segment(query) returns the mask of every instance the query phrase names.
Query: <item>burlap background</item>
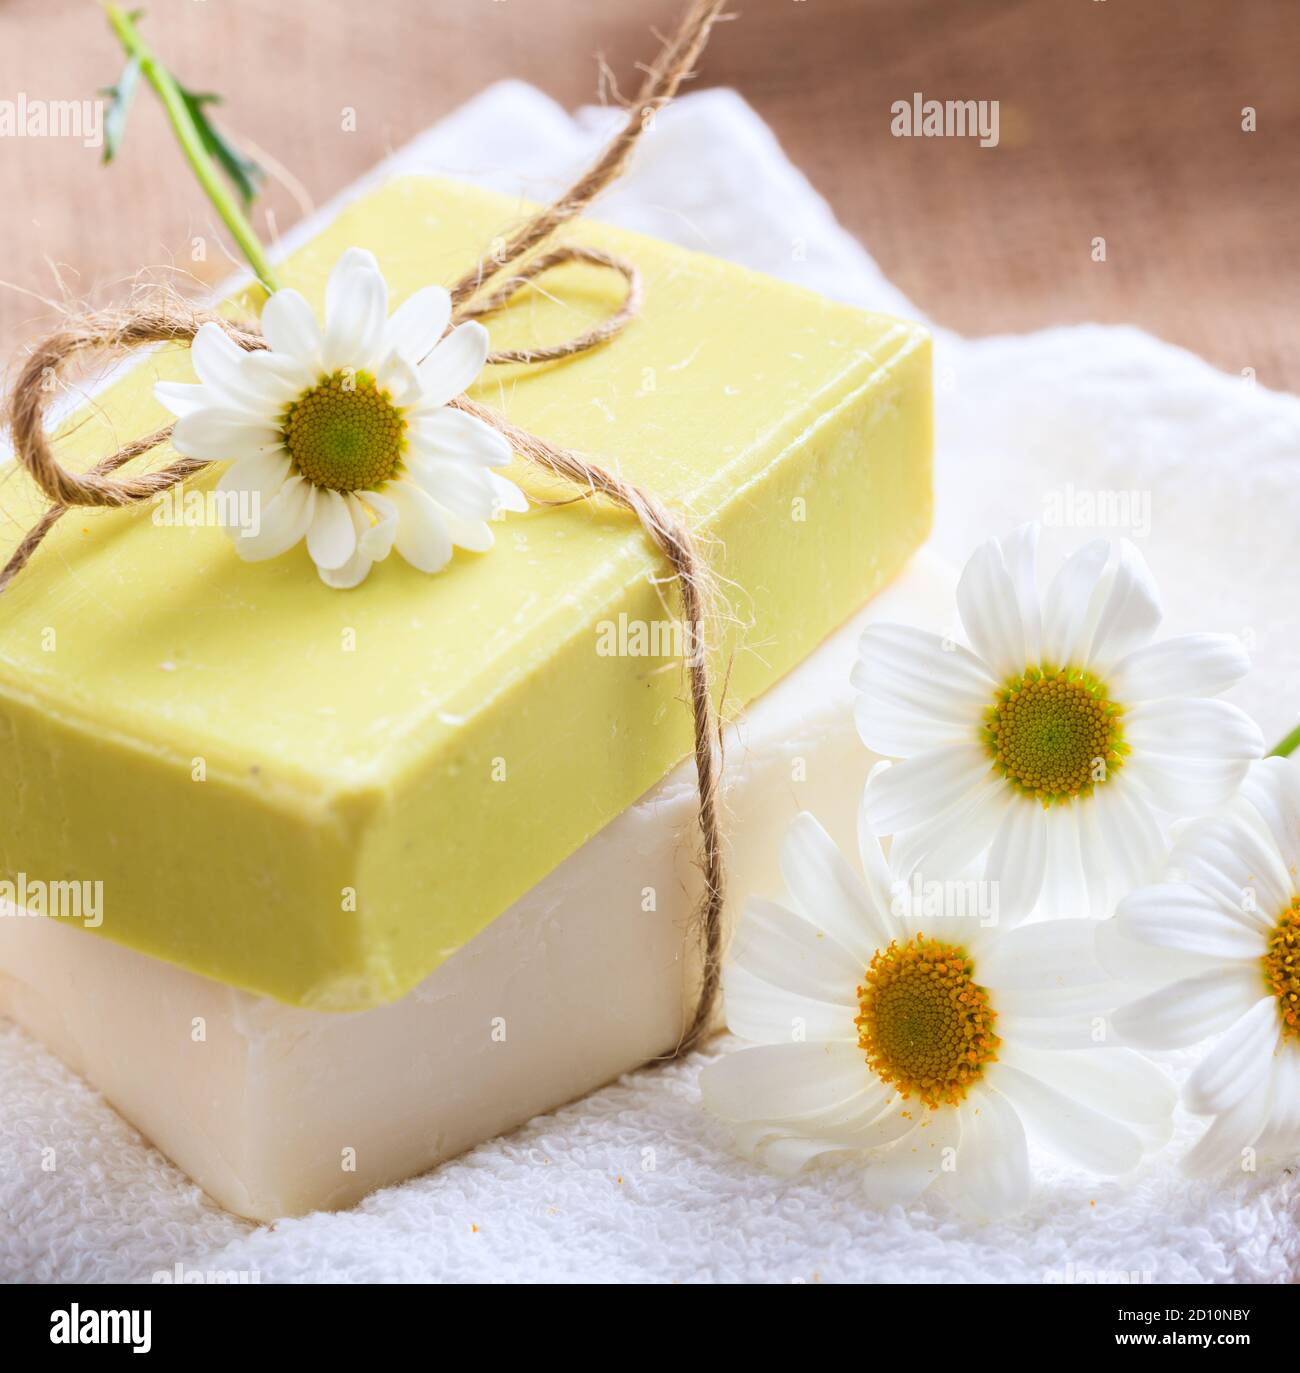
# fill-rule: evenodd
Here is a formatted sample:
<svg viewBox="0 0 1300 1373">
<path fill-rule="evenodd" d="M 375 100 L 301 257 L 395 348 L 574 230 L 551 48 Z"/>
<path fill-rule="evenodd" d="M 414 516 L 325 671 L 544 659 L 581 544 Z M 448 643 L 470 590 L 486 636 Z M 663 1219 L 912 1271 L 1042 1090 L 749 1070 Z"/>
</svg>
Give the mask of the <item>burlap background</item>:
<svg viewBox="0 0 1300 1373">
<path fill-rule="evenodd" d="M 893 279 L 938 319 L 973 334 L 1078 320 L 1131 321 L 1273 386 L 1300 386 L 1298 251 L 1300 247 L 1300 6 L 1289 0 L 735 0 L 741 17 L 718 34 L 703 63 L 701 84 L 733 84 L 758 108 L 850 229 L 861 236 Z M 573 107 L 594 97 L 601 51 L 628 91 L 636 84 L 631 64 L 655 48 L 648 30 L 677 12 L 677 0 L 220 0 L 153 0 L 143 31 L 188 84 L 228 95 L 228 125 L 293 172 L 306 199 L 317 203 L 489 81 L 517 75 Z M 180 162 L 152 96 L 142 91 L 120 165 L 102 171 L 97 153 L 65 139 L 0 138 L 0 280 L 28 291 L 55 292 L 54 263 L 72 290 L 101 300 L 142 264 L 172 262 L 189 269 L 191 236 L 218 237 L 205 202 Z M 121 59 L 94 0 L 0 0 L 0 98 L 83 99 L 116 78 Z M 890 135 L 890 103 L 918 90 L 931 97 L 999 99 L 1002 143 L 995 150 L 957 139 L 896 139 Z M 4 357 L 50 322 L 44 306 L 12 289 L 0 291 L 0 348 Z M 306 203 L 278 186 L 262 202 L 286 228 Z M 198 269 L 214 280 L 230 267 L 217 253 Z M 1258 109 L 1258 131 L 1243 133 L 1241 110 Z M 1091 261 L 1093 237 L 1106 237 L 1107 262 Z M 344 106 L 356 110 L 355 132 L 341 129 Z"/>
</svg>

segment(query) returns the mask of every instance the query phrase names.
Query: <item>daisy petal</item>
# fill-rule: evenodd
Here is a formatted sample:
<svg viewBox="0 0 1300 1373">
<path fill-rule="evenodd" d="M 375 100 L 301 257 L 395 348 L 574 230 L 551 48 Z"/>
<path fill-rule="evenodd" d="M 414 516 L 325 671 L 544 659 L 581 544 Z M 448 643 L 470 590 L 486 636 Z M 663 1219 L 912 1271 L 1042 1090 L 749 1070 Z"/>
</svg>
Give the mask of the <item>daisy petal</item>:
<svg viewBox="0 0 1300 1373">
<path fill-rule="evenodd" d="M 377 492 L 365 490 L 355 494 L 364 504 L 360 513 L 364 519 L 364 528 L 360 529 L 358 551 L 373 561 L 382 561 L 388 556 L 394 544 L 398 523 L 398 508 L 384 496 Z M 366 517 L 366 506 L 377 516 L 373 523 Z"/>
<path fill-rule="evenodd" d="M 277 408 L 287 403 L 315 382 L 316 370 L 293 356 L 266 350 L 245 353 L 241 370 L 241 387 L 258 398 L 259 405 L 266 404 Z"/>
<path fill-rule="evenodd" d="M 387 392 L 393 404 L 403 409 L 409 409 L 419 404 L 422 393 L 418 370 L 403 354 L 391 349 L 375 369 L 376 383 L 379 389 Z M 408 420 L 408 436 L 410 431 Z"/>
<path fill-rule="evenodd" d="M 847 1152 L 844 1145 L 834 1140 L 784 1136 L 768 1136 L 754 1150 L 754 1161 L 784 1177 L 792 1177 L 816 1159 L 835 1154 Z"/>
<path fill-rule="evenodd" d="M 379 270 L 378 260 L 371 250 L 356 246 L 350 246 L 340 257 L 333 271 L 349 270 L 355 267 L 364 267 L 374 270 Z"/>
<path fill-rule="evenodd" d="M 1075 915 L 1105 915 L 1105 911 L 1099 908 L 1105 899 L 1098 893 L 1098 904 L 1094 906 L 1094 891 L 1100 875 L 1083 870 L 1080 813 L 1084 808 L 1071 805 L 1056 805 L 1047 808 L 1043 813 L 1047 858 L 1042 892 L 1039 899 L 1039 908 L 1050 916 Z"/>
<path fill-rule="evenodd" d="M 1002 548 L 996 540 L 989 540 L 972 555 L 961 574 L 956 593 L 958 611 L 965 631 L 975 651 L 998 681 L 1008 680 L 1023 671 L 1027 662 L 1025 636 L 1015 584 L 1005 564 Z"/>
<path fill-rule="evenodd" d="M 322 339 L 319 327 L 310 306 L 301 294 L 290 287 L 274 292 L 263 308 L 261 318 L 262 331 L 275 353 L 287 355 L 310 367 L 315 367 L 319 364 Z"/>
<path fill-rule="evenodd" d="M 1257 1090 L 1242 1098 L 1233 1108 L 1218 1115 L 1183 1161 L 1183 1170 L 1194 1177 L 1224 1172 L 1233 1167 L 1244 1172 L 1255 1164 L 1250 1152 L 1267 1124 L 1271 1102 L 1268 1090 Z"/>
<path fill-rule="evenodd" d="M 1232 1109 L 1250 1093 L 1264 1092 L 1272 1072 L 1272 1061 L 1281 1033 L 1281 1023 L 1276 998 L 1265 998 L 1257 1003 L 1229 1029 L 1189 1076 L 1183 1087 L 1183 1101 L 1188 1110 L 1201 1115 L 1217 1114 Z"/>
<path fill-rule="evenodd" d="M 478 377 L 486 361 L 489 348 L 488 331 L 478 321 L 470 321 L 460 325 L 442 340 L 420 366 L 419 370 L 424 393 L 421 409 L 425 411 L 443 405 L 463 393 Z"/>
<path fill-rule="evenodd" d="M 1073 1013 L 1039 1016 L 1019 1015 L 999 1008 L 997 1030 L 1004 1041 L 1015 1044 L 1017 1050 L 1025 1048 L 1055 1052 L 1079 1050 L 1095 1051 L 1102 1047 L 1118 1043 L 1119 1037 L 1104 1014 Z"/>
<path fill-rule="evenodd" d="M 488 476 L 494 495 L 494 515 L 504 512 L 515 513 L 525 513 L 529 508 L 528 500 L 523 491 L 512 482 L 495 471 L 489 471 Z"/>
<path fill-rule="evenodd" d="M 733 1123 L 738 1144 L 756 1151 L 773 1139 L 799 1137 L 821 1141 L 837 1148 L 868 1149 L 886 1146 L 913 1128 L 912 1119 L 903 1117 L 899 1109 L 902 1100 L 887 1086 L 868 1075 L 861 1090 L 832 1104 L 788 1120 Z"/>
<path fill-rule="evenodd" d="M 209 383 L 210 392 L 229 398 L 221 402 L 224 407 L 245 411 L 260 422 L 279 428 L 286 406 L 311 385 L 311 374 L 293 359 L 284 358 L 266 351 L 243 354 L 235 383 L 218 391 Z"/>
<path fill-rule="evenodd" d="M 1009 1099 L 1033 1131 L 1053 1152 L 1093 1171 L 1110 1175 L 1128 1172 L 1140 1162 L 1143 1151 L 1139 1137 L 1131 1128 L 1069 1097 L 1054 1086 L 1006 1063 L 995 1063 L 987 1069 L 988 1083 Z"/>
<path fill-rule="evenodd" d="M 859 736 L 869 750 L 885 758 L 907 758 L 932 748 L 959 744 L 969 739 L 972 731 L 942 724 L 907 705 L 894 705 L 860 694 L 854 704 L 854 717 Z"/>
<path fill-rule="evenodd" d="M 866 803 L 871 821 L 878 833 L 895 834 L 942 814 L 970 796 L 991 774 L 990 757 L 981 744 L 971 743 L 940 748 L 904 760 L 873 776 L 867 787 Z"/>
<path fill-rule="evenodd" d="M 902 1100 L 891 1087 L 868 1074 L 860 1091 L 853 1096 L 799 1118 L 796 1126 L 800 1133 L 811 1134 L 861 1149 L 878 1147 L 890 1143 L 911 1128 L 911 1120 L 898 1120 Z"/>
<path fill-rule="evenodd" d="M 1268 1124 L 1269 1152 L 1289 1157 L 1300 1151 L 1300 1051 L 1294 1040 L 1283 1043 L 1273 1060 L 1273 1080 L 1271 1090 L 1271 1110 Z"/>
<path fill-rule="evenodd" d="M 1168 1121 L 1176 1103 L 1176 1090 L 1162 1069 L 1136 1051 L 1118 1047 L 1106 1048 L 1104 1052 L 1050 1051 L 1007 1045 L 1001 1053 L 1004 1059 L 1037 1079 L 1058 1084 L 1064 1094 L 1103 1114 L 1138 1125 L 1163 1125 Z"/>
<path fill-rule="evenodd" d="M 1137 649 L 1123 658 L 1108 675 L 1108 685 L 1116 699 L 1132 703 L 1175 696 L 1215 696 L 1248 674 L 1250 661 L 1243 644 L 1234 635 L 1199 633 L 1175 637 Z"/>
<path fill-rule="evenodd" d="M 1268 835 L 1255 823 L 1247 824 L 1240 814 L 1228 813 L 1199 824 L 1182 836 L 1170 855 L 1170 868 L 1181 877 L 1213 894 L 1225 908 L 1247 916 L 1262 912 L 1260 928 L 1267 928 L 1273 915 L 1288 905 L 1295 891 L 1295 878 Z"/>
<path fill-rule="evenodd" d="M 367 578 L 374 562 L 358 551 L 344 566 L 338 569 L 329 569 L 317 567 L 318 575 L 323 583 L 333 589 L 340 590 L 350 590 L 361 584 Z"/>
<path fill-rule="evenodd" d="M 855 959 L 859 971 L 869 962 L 875 951 L 888 943 L 890 935 L 888 923 L 881 918 L 865 886 L 815 817 L 804 811 L 791 822 L 780 848 L 780 868 L 788 890 L 810 925 L 826 934 Z"/>
<path fill-rule="evenodd" d="M 989 845 L 1008 807 L 1020 800 L 1003 780 L 990 773 L 987 781 L 969 790 L 963 790 L 958 801 L 892 837 L 890 854 L 893 870 L 901 880 L 909 878 L 920 868 L 936 873 L 960 872 Z M 870 802 L 873 788 L 869 782 L 866 795 Z"/>
<path fill-rule="evenodd" d="M 450 319 L 452 306 L 449 292 L 443 287 L 435 285 L 419 290 L 398 306 L 387 322 L 386 349 L 399 351 L 416 367 L 434 347 L 445 331 Z"/>
<path fill-rule="evenodd" d="M 436 504 L 420 487 L 406 481 L 393 481 L 386 485 L 384 494 L 397 510 L 398 517 L 395 546 L 404 559 L 418 570 L 428 573 L 440 571 L 452 557 L 452 545 L 445 521 Z"/>
<path fill-rule="evenodd" d="M 864 1116 L 862 1122 L 857 1124 L 846 1121 L 842 1127 L 829 1129 L 820 1126 L 822 1133 L 857 1149 L 868 1150 L 883 1148 L 904 1137 L 915 1128 L 914 1112 L 906 1109 L 908 1105 L 890 1089 L 873 1078 L 872 1083 L 884 1092 L 885 1107 L 869 1120 Z"/>
<path fill-rule="evenodd" d="M 1093 540 L 1066 559 L 1054 576 L 1044 597 L 1042 616 L 1042 656 L 1044 663 L 1057 667 L 1081 665 L 1087 646 L 1088 614 L 1093 595 L 1105 568 L 1110 550 L 1108 540 Z"/>
<path fill-rule="evenodd" d="M 1252 764 L 1242 787 L 1242 794 L 1260 815 L 1270 831 L 1285 864 L 1293 869 L 1300 864 L 1300 770 L 1292 759 L 1278 757 L 1269 757 Z"/>
<path fill-rule="evenodd" d="M 1149 641 L 1163 619 L 1158 590 L 1143 556 L 1129 540 L 1119 540 L 1116 563 L 1097 588 L 1089 615 L 1095 625 L 1089 655 L 1090 666 L 1101 676 L 1110 666 Z"/>
<path fill-rule="evenodd" d="M 1188 882 L 1155 884 L 1134 890 L 1120 901 L 1115 914 L 1119 932 L 1128 938 L 1144 943 L 1224 960 L 1248 960 L 1261 958 L 1265 951 L 1265 924 L 1258 913 L 1231 907 L 1216 895 Z"/>
<path fill-rule="evenodd" d="M 1078 1017 L 1105 1017 L 1123 993 L 1110 978 L 1099 975 L 1089 980 L 1064 982 L 1056 987 L 1026 987 L 999 990 L 997 1001 L 998 1015 L 1015 1016 L 1018 1022 Z"/>
<path fill-rule="evenodd" d="M 760 1046 L 729 1053 L 704 1069 L 700 1077 L 700 1090 L 706 1108 L 723 1119 L 734 1121 L 794 1121 L 859 1096 L 870 1076 L 860 1051 L 855 1046 L 809 1042 Z"/>
<path fill-rule="evenodd" d="M 766 898 L 750 897 L 731 945 L 730 962 L 753 976 L 809 1000 L 849 1006 L 856 1002 L 855 988 L 875 949 L 869 947 L 865 957 L 856 957 L 833 936 L 825 937 L 821 926 Z"/>
<path fill-rule="evenodd" d="M 1168 816 L 1186 817 L 1206 814 L 1228 802 L 1237 790 L 1248 769 L 1248 761 L 1224 757 L 1206 758 L 1179 756 L 1147 752 L 1136 756 L 1126 762 L 1126 773 L 1151 802 Z"/>
<path fill-rule="evenodd" d="M 355 496 L 350 494 L 345 499 L 354 534 L 355 551 L 349 560 L 336 570 L 316 565 L 320 579 L 329 587 L 342 590 L 351 589 L 364 581 L 376 559 L 368 556 L 365 547 L 365 537 L 370 527 L 370 521 L 361 503 Z"/>
<path fill-rule="evenodd" d="M 1039 922 L 1001 933 L 978 962 L 975 975 L 980 984 L 999 991 L 1039 991 L 1051 995 L 1069 988 L 1111 981 L 1097 957 L 1095 946 L 1098 922 L 1083 918 L 1065 918 Z"/>
<path fill-rule="evenodd" d="M 1185 769 L 1187 785 L 1199 782 L 1203 793 L 1181 806 L 1178 813 L 1191 813 L 1194 804 L 1208 798 L 1208 806 L 1215 806 L 1229 799 L 1244 777 L 1249 763 L 1263 755 L 1264 741 L 1258 725 L 1238 707 L 1222 700 L 1203 698 L 1174 698 L 1138 705 L 1124 712 L 1123 733 L 1138 757 L 1151 757 L 1154 769 L 1177 769 L 1183 761 L 1200 765 L 1200 771 Z"/>
<path fill-rule="evenodd" d="M 878 836 L 867 812 L 864 796 L 858 807 L 857 830 L 859 857 L 870 902 L 882 930 L 887 936 L 886 942 L 899 934 L 891 915 L 894 889 L 894 878 Z M 877 768 L 886 769 L 890 765 L 881 763 Z"/>
<path fill-rule="evenodd" d="M 474 552 L 487 552 L 494 546 L 495 537 L 487 522 L 465 520 L 448 511 L 443 511 L 444 519 L 454 546 Z"/>
<path fill-rule="evenodd" d="M 234 462 L 222 474 L 216 489 L 221 492 L 255 492 L 265 501 L 270 500 L 288 478 L 291 472 L 291 462 L 283 450 L 275 449 Z"/>
<path fill-rule="evenodd" d="M 262 512 L 274 498 L 291 474 L 291 463 L 285 454 L 277 449 L 232 463 L 222 475 L 217 484 L 217 491 L 223 495 L 248 497 L 252 503 L 250 524 L 246 529 L 237 524 L 228 524 L 225 531 L 235 539 L 242 533 L 256 533 L 260 531 Z"/>
<path fill-rule="evenodd" d="M 380 273 L 378 258 L 369 250 L 353 246 L 348 249 L 338 258 L 327 282 L 325 298 L 326 321 L 327 327 L 331 316 L 339 311 L 350 290 L 350 279 L 355 272 Z"/>
<path fill-rule="evenodd" d="M 321 488 L 317 494 L 314 517 L 307 534 L 308 552 L 318 567 L 330 571 L 338 570 L 352 559 L 357 550 L 358 539 L 349 505 L 338 491 Z"/>
<path fill-rule="evenodd" d="M 451 457 L 479 463 L 491 467 L 507 465 L 513 457 L 509 441 L 498 431 L 476 417 L 448 405 L 415 417 L 411 427 L 411 439 L 430 457 Z"/>
<path fill-rule="evenodd" d="M 246 458 L 281 446 L 279 430 L 255 420 L 241 411 L 209 408 L 180 417 L 176 422 L 171 435 L 171 444 L 177 452 L 189 457 L 211 461 Z"/>
<path fill-rule="evenodd" d="M 858 640 L 858 657 L 850 676 L 854 688 L 893 701 L 903 696 L 928 716 L 954 724 L 963 724 L 989 704 L 998 685 L 985 666 L 968 648 L 931 632 L 901 624 L 879 623 L 867 626 Z"/>
<path fill-rule="evenodd" d="M 858 1031 L 854 1022 L 859 1008 L 807 998 L 757 977 L 738 964 L 731 963 L 724 974 L 724 996 L 727 1024 L 732 1033 L 754 1043 L 789 1043 L 803 1040 L 858 1043 Z"/>
<path fill-rule="evenodd" d="M 985 863 L 984 878 L 996 895 L 998 919 L 1006 924 L 1014 924 L 1033 909 L 1042 891 L 1046 870 L 1048 847 L 1047 820 L 1042 806 L 1029 798 L 1013 797 L 1003 814 Z"/>
<path fill-rule="evenodd" d="M 854 706 L 859 733 L 869 749 L 885 757 L 904 757 L 939 746 L 969 741 L 978 730 L 982 711 L 994 698 L 995 684 L 978 659 L 966 649 L 927 632 L 900 625 L 872 625 L 865 630 L 859 642 L 859 656 L 852 673 L 851 682 L 862 694 Z"/>
<path fill-rule="evenodd" d="M 1087 807 L 1105 846 L 1113 879 L 1124 888 L 1155 880 L 1166 854 L 1167 841 L 1148 803 L 1133 785 L 1125 785 L 1122 775 L 1100 785 L 1091 798 L 1073 804 Z"/>
<path fill-rule="evenodd" d="M 1027 661 L 1038 662 L 1041 656 L 1041 611 L 1037 583 L 1037 552 L 1041 528 L 1035 521 L 1021 526 L 1002 540 L 1004 560 L 1014 586 L 1021 620 L 1024 627 Z"/>
<path fill-rule="evenodd" d="M 214 399 L 213 393 L 202 384 L 161 381 L 153 386 L 153 397 L 173 415 L 179 418 L 212 407 Z"/>
<path fill-rule="evenodd" d="M 951 1107 L 925 1111 L 916 1126 L 867 1167 L 862 1176 L 862 1186 L 869 1204 L 881 1210 L 895 1204 L 907 1205 L 916 1199 L 943 1173 L 951 1169 L 956 1158 L 961 1135 L 961 1119 L 958 1111 Z"/>
<path fill-rule="evenodd" d="M 960 1107 L 962 1132 L 953 1183 L 957 1189 L 953 1197 L 963 1209 L 984 1220 L 1020 1212 L 1028 1202 L 1031 1180 L 1024 1128 L 1014 1106 L 995 1090 L 986 1088 L 971 1095 Z"/>
<path fill-rule="evenodd" d="M 495 512 L 496 494 L 490 480 L 491 472 L 479 466 L 458 461 L 431 459 L 412 455 L 407 462 L 410 479 L 424 490 L 440 505 L 465 520 L 487 520 Z"/>
<path fill-rule="evenodd" d="M 290 476 L 283 484 L 277 494 L 262 511 L 259 531 L 256 535 L 244 534 L 236 541 L 235 549 L 245 561 L 261 561 L 278 556 L 294 546 L 305 536 L 314 516 L 316 488 L 299 476 Z"/>
<path fill-rule="evenodd" d="M 1193 1044 L 1232 1025 L 1266 994 L 1259 967 L 1232 966 L 1171 984 L 1113 1011 L 1112 1021 L 1117 1031 L 1131 1044 L 1147 1049 L 1173 1049 Z"/>
<path fill-rule="evenodd" d="M 248 355 L 219 324 L 209 320 L 201 326 L 192 340 L 190 352 L 192 364 L 201 381 L 227 397 L 238 397 L 241 389 L 242 363 Z"/>
<path fill-rule="evenodd" d="M 331 278 L 321 362 L 327 371 L 348 367 L 357 370 L 374 368 L 382 359 L 384 336 L 387 319 L 387 288 L 384 278 L 378 270 L 358 265 L 344 272 L 342 259 Z"/>
<path fill-rule="evenodd" d="M 1130 988 L 1156 989 L 1170 982 L 1194 978 L 1215 970 L 1221 965 L 1221 959 L 1139 942 L 1128 938 L 1116 919 L 1097 920 L 1097 955 L 1099 961 L 1113 979 L 1124 985 L 1125 999 L 1137 993 Z"/>
</svg>

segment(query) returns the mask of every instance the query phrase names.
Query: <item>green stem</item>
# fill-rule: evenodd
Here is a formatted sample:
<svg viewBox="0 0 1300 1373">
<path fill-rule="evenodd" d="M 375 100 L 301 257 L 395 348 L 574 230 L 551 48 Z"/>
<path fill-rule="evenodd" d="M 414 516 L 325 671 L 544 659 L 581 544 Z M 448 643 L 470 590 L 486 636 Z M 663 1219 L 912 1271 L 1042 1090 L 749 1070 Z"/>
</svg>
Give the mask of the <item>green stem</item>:
<svg viewBox="0 0 1300 1373">
<path fill-rule="evenodd" d="M 273 293 L 277 288 L 276 280 L 258 236 L 236 201 L 215 163 L 205 148 L 177 84 L 167 69 L 152 53 L 142 39 L 132 17 L 115 4 L 105 4 L 107 19 L 126 52 L 138 60 L 141 71 L 159 97 L 185 156 L 199 182 L 265 289 Z"/>
<path fill-rule="evenodd" d="M 1282 739 L 1281 739 L 1271 751 L 1270 756 L 1287 757 L 1300 745 L 1300 725 L 1298 725 Z"/>
</svg>

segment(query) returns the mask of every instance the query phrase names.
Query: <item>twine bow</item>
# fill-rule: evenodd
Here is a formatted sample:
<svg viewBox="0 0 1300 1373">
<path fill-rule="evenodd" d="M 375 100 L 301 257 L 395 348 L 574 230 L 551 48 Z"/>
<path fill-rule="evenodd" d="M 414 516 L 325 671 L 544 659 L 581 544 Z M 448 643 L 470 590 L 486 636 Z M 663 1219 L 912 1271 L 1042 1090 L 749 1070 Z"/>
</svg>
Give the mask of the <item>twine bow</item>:
<svg viewBox="0 0 1300 1373">
<path fill-rule="evenodd" d="M 31 351 L 16 380 L 7 410 L 16 455 L 52 504 L 21 541 L 0 574 L 0 594 L 13 581 L 60 518 L 74 507 L 123 507 L 144 503 L 211 465 L 205 461 L 182 457 L 158 470 L 120 477 L 117 470 L 169 440 L 171 425 L 132 441 L 83 473 L 71 472 L 56 459 L 45 431 L 46 409 L 58 378 L 86 355 L 120 356 L 157 343 L 190 342 L 204 323 L 215 322 L 241 347 L 252 352 L 269 346 L 259 332 L 169 296 L 151 305 L 106 310 L 87 315 L 44 337 Z M 673 1054 L 684 1053 L 707 1032 L 719 984 L 725 880 L 718 812 L 721 736 L 710 685 L 705 636 L 711 603 L 710 578 L 688 527 L 657 497 L 576 453 L 521 429 L 491 408 L 462 396 L 450 403 L 501 431 L 521 458 L 580 489 L 580 498 L 603 496 L 631 512 L 668 562 L 680 590 L 686 635 L 701 839 L 700 862 L 705 888 L 696 916 L 703 964 L 699 998 Z M 635 266 L 616 255 L 573 244 L 543 249 L 559 228 L 580 214 L 603 189 L 621 175 L 641 135 L 688 77 L 726 0 L 694 0 L 648 71 L 624 125 L 583 175 L 553 203 L 520 226 L 495 253 L 485 257 L 451 289 L 454 324 L 500 311 L 519 290 L 556 266 L 577 261 L 619 272 L 627 286 L 619 309 L 581 335 L 551 346 L 491 353 L 487 362 L 532 364 L 572 356 L 595 348 L 617 336 L 639 312 L 643 286 Z"/>
</svg>

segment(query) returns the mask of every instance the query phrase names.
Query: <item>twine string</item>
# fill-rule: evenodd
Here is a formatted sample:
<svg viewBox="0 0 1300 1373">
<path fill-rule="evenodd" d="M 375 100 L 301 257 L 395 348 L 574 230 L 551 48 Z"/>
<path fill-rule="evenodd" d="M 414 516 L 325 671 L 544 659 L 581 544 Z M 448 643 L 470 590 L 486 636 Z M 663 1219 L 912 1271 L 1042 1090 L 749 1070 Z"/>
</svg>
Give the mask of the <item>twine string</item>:
<svg viewBox="0 0 1300 1373">
<path fill-rule="evenodd" d="M 451 289 L 453 307 L 475 295 L 494 277 L 547 241 L 558 229 L 584 211 L 600 192 L 621 176 L 638 141 L 651 128 L 658 113 L 674 98 L 682 82 L 689 77 L 714 25 L 719 20 L 725 0 L 694 0 L 650 67 L 631 106 L 628 119 L 587 170 L 549 206 L 523 224 L 498 250 L 486 256 Z"/>
<path fill-rule="evenodd" d="M 545 272 L 573 260 L 614 270 L 624 277 L 626 289 L 623 301 L 615 311 L 585 332 L 559 344 L 531 349 L 506 350 L 489 353 L 488 364 L 522 363 L 533 364 L 573 356 L 615 338 L 640 311 L 644 293 L 640 274 L 633 264 L 618 256 L 593 248 L 576 245 L 563 245 L 535 257 L 491 294 L 478 301 L 468 300 L 455 311 L 454 322 L 487 316 L 503 308 L 518 291 Z"/>
<path fill-rule="evenodd" d="M 245 351 L 266 349 L 266 339 L 256 330 L 166 295 L 150 304 L 91 313 L 72 320 L 35 344 L 21 369 L 6 407 L 16 456 L 51 503 L 0 571 L 0 594 L 12 583 L 62 516 L 73 507 L 127 507 L 146 502 L 211 465 L 206 461 L 182 457 L 157 470 L 119 477 L 117 470 L 168 441 L 172 425 L 131 441 L 80 474 L 58 462 L 46 434 L 47 405 L 72 362 L 94 355 L 115 358 L 158 343 L 190 343 L 204 323 L 215 322 Z M 582 499 L 600 495 L 631 512 L 671 568 L 681 594 L 698 789 L 699 863 L 705 886 L 694 920 L 701 946 L 702 974 L 694 1011 L 670 1057 L 686 1052 L 708 1032 L 719 987 L 725 892 L 725 871 L 719 817 L 721 735 L 711 691 L 706 643 L 712 600 L 711 578 L 688 526 L 656 496 L 582 456 L 517 427 L 492 408 L 462 396 L 450 403 L 501 431 L 517 454 L 534 466 L 579 488 Z M 622 302 L 613 313 L 576 337 L 553 345 L 492 353 L 488 362 L 532 364 L 576 356 L 613 339 L 638 315 L 644 292 L 637 268 L 617 255 L 578 245 L 560 245 L 541 251 L 557 230 L 581 213 L 624 169 L 638 141 L 688 77 L 726 0 L 694 0 L 649 70 L 623 126 L 579 180 L 478 263 L 450 290 L 457 320 L 482 317 L 502 309 L 517 292 L 557 266 L 578 261 L 617 272 L 627 285 Z M 519 264 L 505 281 L 496 281 L 512 265 Z"/>
<path fill-rule="evenodd" d="M 693 748 L 697 782 L 700 841 L 699 865 L 705 887 L 693 919 L 701 947 L 701 984 L 693 1015 L 671 1057 L 685 1052 L 707 1033 L 719 989 L 726 879 L 719 813 L 722 745 L 720 726 L 712 697 L 707 647 L 712 591 L 708 569 L 699 554 L 690 529 L 653 494 L 572 452 L 515 426 L 488 407 L 461 396 L 451 404 L 491 424 L 507 437 L 515 451 L 535 466 L 579 487 L 585 495 L 603 495 L 631 512 L 670 565 L 680 590 L 687 647 L 687 669 L 693 726 Z"/>
</svg>

